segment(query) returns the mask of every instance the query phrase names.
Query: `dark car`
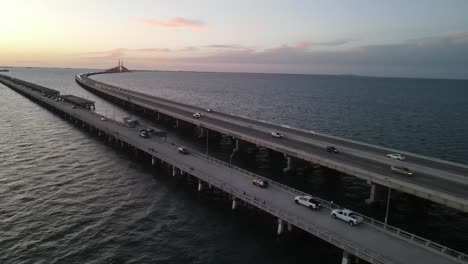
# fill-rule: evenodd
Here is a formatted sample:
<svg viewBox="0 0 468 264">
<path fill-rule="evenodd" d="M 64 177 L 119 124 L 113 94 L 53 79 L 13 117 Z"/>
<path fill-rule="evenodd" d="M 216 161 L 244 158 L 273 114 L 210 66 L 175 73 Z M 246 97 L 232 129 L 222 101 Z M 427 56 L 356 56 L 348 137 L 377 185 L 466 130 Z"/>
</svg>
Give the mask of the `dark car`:
<svg viewBox="0 0 468 264">
<path fill-rule="evenodd" d="M 268 187 L 268 182 L 266 180 L 260 179 L 254 179 L 252 182 L 253 184 L 262 188 L 264 188 Z"/>
<path fill-rule="evenodd" d="M 326 149 L 327 152 L 331 153 L 335 153 L 335 154 L 340 152 L 334 147 L 332 146 L 327 146 Z"/>
</svg>

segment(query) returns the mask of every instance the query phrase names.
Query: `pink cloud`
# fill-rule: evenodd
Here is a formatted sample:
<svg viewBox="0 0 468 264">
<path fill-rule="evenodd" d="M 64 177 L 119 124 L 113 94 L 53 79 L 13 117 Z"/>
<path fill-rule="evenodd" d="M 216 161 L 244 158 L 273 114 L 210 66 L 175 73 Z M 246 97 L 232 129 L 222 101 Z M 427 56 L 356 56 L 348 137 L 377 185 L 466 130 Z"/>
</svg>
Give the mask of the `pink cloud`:
<svg viewBox="0 0 468 264">
<path fill-rule="evenodd" d="M 297 48 L 307 48 L 309 45 L 309 43 L 302 41 L 300 42 L 298 42 L 293 45 Z"/>
<path fill-rule="evenodd" d="M 468 38 L 468 30 L 464 30 L 466 31 L 456 31 L 448 32 L 444 34 L 443 33 L 443 37 L 448 38 L 454 40 L 463 39 Z"/>
<path fill-rule="evenodd" d="M 334 40 L 318 42 L 312 42 L 302 41 L 298 42 L 293 45 L 294 47 L 303 49 L 314 46 L 323 46 L 332 47 L 344 45 L 349 43 L 353 41 L 353 39 L 336 39 Z"/>
<path fill-rule="evenodd" d="M 166 48 L 148 48 L 134 49 L 120 48 L 116 48 L 110 50 L 98 52 L 91 52 L 83 54 L 82 58 L 91 59 L 113 59 L 125 57 L 129 54 L 147 54 L 151 53 L 154 54 L 169 53 L 173 50 Z"/>
<path fill-rule="evenodd" d="M 150 19 L 141 19 L 139 20 L 140 22 L 154 27 L 167 28 L 180 28 L 201 29 L 205 29 L 208 27 L 202 21 L 183 18 L 184 17 L 177 17 L 166 20 Z"/>
<path fill-rule="evenodd" d="M 443 45 L 449 43 L 464 43 L 468 42 L 468 30 L 464 30 L 466 31 L 453 31 L 444 33 L 437 36 L 421 38 L 411 40 L 407 41 L 411 44 L 415 43 L 419 46 L 434 45 Z"/>
</svg>

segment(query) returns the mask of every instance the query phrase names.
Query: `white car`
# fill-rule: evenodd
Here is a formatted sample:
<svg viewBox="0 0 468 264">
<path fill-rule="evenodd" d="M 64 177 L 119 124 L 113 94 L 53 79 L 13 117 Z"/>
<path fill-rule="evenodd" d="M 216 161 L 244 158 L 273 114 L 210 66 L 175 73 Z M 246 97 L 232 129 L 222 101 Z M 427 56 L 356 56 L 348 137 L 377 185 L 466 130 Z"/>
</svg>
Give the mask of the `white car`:
<svg viewBox="0 0 468 264">
<path fill-rule="evenodd" d="M 139 137 L 145 138 L 149 138 L 149 136 L 148 132 L 144 129 L 142 130 L 141 130 L 139 135 L 141 136 Z"/>
<path fill-rule="evenodd" d="M 266 180 L 260 179 L 254 179 L 252 182 L 253 184 L 262 188 L 264 188 L 268 187 L 268 182 Z"/>
<path fill-rule="evenodd" d="M 178 150 L 179 153 L 184 154 L 188 154 L 188 150 L 184 147 L 179 147 Z"/>
<path fill-rule="evenodd" d="M 352 211 L 348 209 L 333 209 L 331 213 L 332 218 L 342 220 L 348 223 L 352 226 L 356 225 L 363 222 L 363 218 Z"/>
<path fill-rule="evenodd" d="M 392 153 L 385 155 L 389 158 L 395 159 L 398 160 L 405 160 L 406 157 L 404 155 L 397 153 Z"/>
<path fill-rule="evenodd" d="M 101 117 L 101 119 L 100 117 L 101 121 L 106 121 L 108 119 L 105 117 Z"/>
<path fill-rule="evenodd" d="M 294 199 L 296 204 L 300 204 L 307 207 L 311 209 L 319 209 L 321 208 L 321 204 L 318 200 L 311 196 L 296 196 Z"/>
<path fill-rule="evenodd" d="M 391 171 L 395 173 L 407 176 L 412 176 L 413 174 L 408 168 L 399 166 L 391 166 Z"/>
<path fill-rule="evenodd" d="M 207 108 L 206 111 L 207 112 L 212 112 L 212 109 L 211 108 Z"/>
<path fill-rule="evenodd" d="M 278 132 L 271 132 L 271 135 L 276 138 L 281 138 L 284 136 Z"/>
<path fill-rule="evenodd" d="M 194 113 L 193 116 L 193 118 L 198 118 L 196 119 L 201 118 L 201 114 L 197 112 L 198 113 Z"/>
</svg>

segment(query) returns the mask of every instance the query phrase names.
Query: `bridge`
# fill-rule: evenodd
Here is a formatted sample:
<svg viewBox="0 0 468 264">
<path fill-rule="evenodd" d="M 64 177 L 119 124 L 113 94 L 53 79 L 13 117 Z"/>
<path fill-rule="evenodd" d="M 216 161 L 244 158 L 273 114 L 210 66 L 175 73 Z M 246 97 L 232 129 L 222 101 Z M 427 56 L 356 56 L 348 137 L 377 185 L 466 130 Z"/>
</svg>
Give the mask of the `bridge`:
<svg viewBox="0 0 468 264">
<path fill-rule="evenodd" d="M 347 264 L 351 262 L 353 256 L 358 259 L 362 259 L 370 263 L 424 263 L 429 264 L 468 263 L 468 256 L 462 253 L 368 217 L 362 215 L 364 223 L 356 227 L 352 227 L 343 222 L 335 220 L 330 217 L 330 210 L 340 206 L 318 198 L 324 206 L 322 210 L 314 211 L 294 203 L 294 196 L 299 195 L 307 195 L 300 191 L 270 180 L 270 187 L 264 189 L 252 185 L 252 179 L 265 179 L 260 176 L 196 152 L 192 151 L 187 155 L 180 154 L 177 150 L 177 146 L 158 137 L 143 138 L 139 136 L 139 131 L 146 127 L 139 125 L 133 129 L 114 120 L 102 119 L 102 116 L 86 108 L 80 108 L 69 102 L 61 100 L 60 95 L 53 97 L 47 96 L 37 90 L 31 88 L 29 83 L 7 76 L 0 75 L 0 83 L 14 90 L 77 125 L 97 134 L 112 143 L 144 155 L 151 161 L 152 165 L 165 164 L 171 168 L 173 176 L 186 177 L 192 177 L 198 180 L 198 192 L 206 188 L 215 188 L 230 195 L 232 202 L 232 207 L 234 211 L 241 201 L 264 211 L 277 218 L 278 222 L 278 235 L 294 226 L 307 232 L 343 250 L 342 264 Z"/>
<path fill-rule="evenodd" d="M 288 164 L 286 169 L 291 169 L 295 159 L 306 161 L 364 179 L 370 183 L 371 192 L 368 202 L 374 202 L 379 186 L 384 186 L 430 200 L 468 213 L 468 165 L 451 162 L 393 149 L 373 145 L 314 132 L 292 128 L 214 111 L 207 113 L 206 109 L 177 102 L 106 84 L 89 78 L 89 76 L 100 73 L 84 73 L 76 76 L 77 83 L 91 91 L 147 112 L 153 112 L 156 116 L 165 115 L 175 119 L 177 126 L 180 122 L 186 122 L 198 126 L 201 130 L 206 129 L 234 137 L 238 146 L 239 142 L 249 142 L 258 146 L 265 147 L 284 154 Z M 400 165 L 408 168 L 415 174 L 410 177 L 394 173 L 389 169 L 393 165 Z M 407 157 L 404 161 L 394 160 L 385 156 L 389 153 L 401 153 Z M 325 147 L 331 145 L 340 150 L 340 154 L 333 154 L 325 151 Z M 272 131 L 284 134 L 284 138 L 278 139 L 271 136 Z M 193 118 L 195 112 L 203 113 L 202 117 L 197 119 Z"/>
</svg>

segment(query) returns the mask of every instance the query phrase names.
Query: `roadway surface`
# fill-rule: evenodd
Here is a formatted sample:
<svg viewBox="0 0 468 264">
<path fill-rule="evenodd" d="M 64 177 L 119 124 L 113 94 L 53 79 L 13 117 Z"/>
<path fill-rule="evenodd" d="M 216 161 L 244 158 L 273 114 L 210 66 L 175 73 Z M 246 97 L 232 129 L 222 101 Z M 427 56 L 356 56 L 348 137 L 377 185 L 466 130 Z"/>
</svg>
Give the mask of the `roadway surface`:
<svg viewBox="0 0 468 264">
<path fill-rule="evenodd" d="M 247 174 L 229 167 L 222 163 L 213 161 L 193 152 L 187 155 L 180 154 L 175 146 L 155 137 L 143 138 L 138 135 L 141 127 L 129 128 L 113 120 L 102 121 L 100 115 L 88 110 L 78 108 L 74 109 L 72 104 L 47 98 L 38 93 L 22 86 L 16 86 L 15 89 L 44 102 L 55 108 L 60 110 L 87 124 L 143 150 L 163 160 L 169 160 L 180 168 L 189 168 L 188 172 L 193 175 L 203 175 L 202 179 L 213 182 L 234 194 L 242 193 L 259 201 L 266 206 L 291 218 L 333 235 L 334 239 L 346 242 L 354 247 L 374 255 L 383 263 L 411 263 L 440 264 L 457 263 L 458 261 L 407 240 L 398 237 L 374 226 L 366 223 L 353 227 L 344 222 L 330 218 L 330 209 L 324 208 L 318 211 L 314 211 L 294 203 L 295 194 L 291 189 L 273 182 L 270 187 L 263 189 L 253 185 L 252 180 L 258 176 Z"/>
<path fill-rule="evenodd" d="M 268 147 L 274 146 L 275 150 L 324 165 L 318 161 L 325 160 L 334 164 L 341 164 L 380 176 L 384 180 L 395 180 L 400 184 L 411 183 L 414 187 L 418 188 L 431 195 L 439 195 L 446 199 L 456 199 L 466 206 L 461 210 L 468 211 L 468 166 L 407 153 L 405 161 L 399 161 L 388 158 L 384 155 L 397 151 L 316 133 L 313 133 L 222 113 L 214 111 L 209 113 L 200 108 L 175 102 L 113 86 L 97 83 L 83 75 L 81 80 L 101 91 L 121 98 L 132 103 L 145 106 L 155 111 L 161 112 L 183 120 L 228 134 L 247 141 L 252 138 L 257 139 L 254 143 Z M 400 165 L 410 168 L 415 174 L 410 177 L 397 174 L 390 171 L 390 165 Z M 339 155 L 328 153 L 323 149 L 328 145 L 335 145 L 340 151 Z M 279 131 L 285 136 L 281 139 L 271 137 L 271 131 Z M 204 115 L 199 119 L 192 118 L 193 112 L 199 112 Z M 351 174 L 361 178 L 364 173 L 357 172 Z"/>
<path fill-rule="evenodd" d="M 154 101 L 162 104 L 171 105 L 174 107 L 183 109 L 192 113 L 199 112 L 212 118 L 220 119 L 231 122 L 235 122 L 247 126 L 252 126 L 258 129 L 269 133 L 273 131 L 279 132 L 297 140 L 320 142 L 324 145 L 333 145 L 340 149 L 347 148 L 375 155 L 374 159 L 378 159 L 383 162 L 390 163 L 385 155 L 391 153 L 404 153 L 406 157 L 405 163 L 409 165 L 418 165 L 423 166 L 446 173 L 460 174 L 468 179 L 468 165 L 447 161 L 407 152 L 355 141 L 319 133 L 312 131 L 307 131 L 270 123 L 244 117 L 218 112 L 214 111 L 210 113 L 204 113 L 206 109 L 177 102 L 172 101 L 154 96 L 126 89 L 120 89 L 121 94 L 132 95 L 141 98 L 149 98 Z M 120 87 L 110 86 L 110 88 L 118 91 Z"/>
</svg>

